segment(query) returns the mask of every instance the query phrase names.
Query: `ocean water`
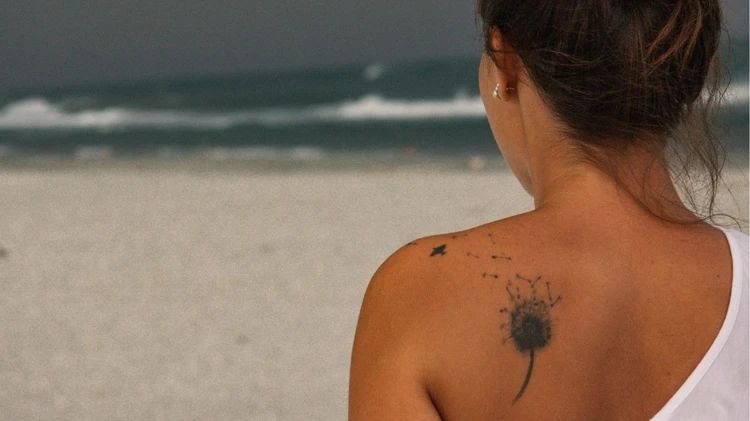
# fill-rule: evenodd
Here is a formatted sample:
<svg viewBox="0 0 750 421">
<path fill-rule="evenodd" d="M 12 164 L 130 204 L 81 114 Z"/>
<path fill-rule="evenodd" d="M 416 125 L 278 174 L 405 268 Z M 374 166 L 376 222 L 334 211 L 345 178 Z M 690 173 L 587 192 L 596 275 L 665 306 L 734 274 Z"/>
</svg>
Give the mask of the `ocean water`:
<svg viewBox="0 0 750 421">
<path fill-rule="evenodd" d="M 477 58 L 401 64 L 374 63 L 367 66 L 247 75 L 209 77 L 175 81 L 149 81 L 127 84 L 17 90 L 0 94 L 0 156 L 48 154 L 96 157 L 147 155 L 164 158 L 196 153 L 218 158 L 270 158 L 288 156 L 315 159 L 334 153 L 393 152 L 460 155 L 497 154 L 476 85 Z M 748 42 L 736 42 L 726 61 L 732 80 L 722 112 L 722 126 L 728 129 L 725 136 L 729 151 L 744 153 L 748 148 Z"/>
</svg>

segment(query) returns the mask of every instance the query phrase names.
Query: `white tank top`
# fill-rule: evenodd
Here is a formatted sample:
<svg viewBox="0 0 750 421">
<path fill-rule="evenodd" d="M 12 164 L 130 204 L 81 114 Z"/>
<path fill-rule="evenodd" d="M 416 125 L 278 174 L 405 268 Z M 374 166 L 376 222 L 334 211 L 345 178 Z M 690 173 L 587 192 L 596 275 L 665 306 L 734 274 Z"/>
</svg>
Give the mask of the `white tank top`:
<svg viewBox="0 0 750 421">
<path fill-rule="evenodd" d="M 733 263 L 733 277 L 730 302 L 727 314 L 718 335 L 701 361 L 685 382 L 663 408 L 650 421 L 706 421 L 710 420 L 733 421 L 748 421 L 750 409 L 749 332 L 750 326 L 748 320 L 750 312 L 748 305 L 748 294 L 750 290 L 748 278 L 750 272 L 748 268 L 750 237 L 738 231 L 722 229 L 727 238 L 731 251 Z"/>
</svg>

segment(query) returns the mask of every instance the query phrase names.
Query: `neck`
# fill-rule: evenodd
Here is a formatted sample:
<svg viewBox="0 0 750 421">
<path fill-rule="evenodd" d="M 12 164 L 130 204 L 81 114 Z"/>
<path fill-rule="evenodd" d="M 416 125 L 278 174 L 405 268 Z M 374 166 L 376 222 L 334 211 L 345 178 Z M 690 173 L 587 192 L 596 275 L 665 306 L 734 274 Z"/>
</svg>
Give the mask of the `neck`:
<svg viewBox="0 0 750 421">
<path fill-rule="evenodd" d="M 650 217 L 676 221 L 694 222 L 698 219 L 684 206 L 670 177 L 667 161 L 663 153 L 655 153 L 642 150 L 634 150 L 611 159 L 606 170 L 580 158 L 580 152 L 571 146 L 573 141 L 560 136 L 561 131 L 554 129 L 557 123 L 546 113 L 547 107 L 542 105 L 538 98 L 532 98 L 530 103 L 524 104 L 524 127 L 531 179 L 528 187 L 534 199 L 536 209 L 579 212 L 583 210 L 601 209 L 600 216 L 613 217 L 615 212 L 622 211 L 622 215 L 640 214 Z"/>
<path fill-rule="evenodd" d="M 614 163 L 606 171 L 592 164 L 586 163 L 575 164 L 556 162 L 551 162 L 541 165 L 534 165 L 532 171 L 532 192 L 536 209 L 589 209 L 596 208 L 609 209 L 608 213 L 620 210 L 631 214 L 636 206 L 646 213 L 670 220 L 683 221 L 694 221 L 695 217 L 683 204 L 673 183 L 663 159 L 656 159 L 652 156 L 640 156 Z"/>
</svg>

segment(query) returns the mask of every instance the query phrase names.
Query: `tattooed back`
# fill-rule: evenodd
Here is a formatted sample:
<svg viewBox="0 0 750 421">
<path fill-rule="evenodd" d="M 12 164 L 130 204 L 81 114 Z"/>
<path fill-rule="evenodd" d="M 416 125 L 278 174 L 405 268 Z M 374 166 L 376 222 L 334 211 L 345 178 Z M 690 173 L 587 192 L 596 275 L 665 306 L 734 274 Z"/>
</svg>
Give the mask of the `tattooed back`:
<svg viewBox="0 0 750 421">
<path fill-rule="evenodd" d="M 385 376 L 405 397 L 421 388 L 436 420 L 560 419 L 565 420 L 648 420 L 669 400 L 705 354 L 720 328 L 727 307 L 732 268 L 723 234 L 707 227 L 679 228 L 651 225 L 641 227 L 581 226 L 586 221 L 557 220 L 537 211 L 458 233 L 422 238 L 403 247 L 384 263 L 369 286 L 359 325 L 375 333 L 356 340 L 353 371 L 366 364 L 378 376 Z M 353 382 L 352 391 L 365 390 L 376 400 L 384 391 Z M 410 404 L 401 410 L 405 417 L 416 409 Z M 727 261 L 725 266 L 715 267 L 715 261 Z"/>
</svg>

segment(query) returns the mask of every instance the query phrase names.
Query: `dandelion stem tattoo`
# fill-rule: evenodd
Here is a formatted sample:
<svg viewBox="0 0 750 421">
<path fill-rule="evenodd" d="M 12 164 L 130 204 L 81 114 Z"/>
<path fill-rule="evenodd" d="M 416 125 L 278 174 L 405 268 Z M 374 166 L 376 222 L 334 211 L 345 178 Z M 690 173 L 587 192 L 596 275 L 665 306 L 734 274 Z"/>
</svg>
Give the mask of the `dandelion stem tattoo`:
<svg viewBox="0 0 750 421">
<path fill-rule="evenodd" d="M 518 401 L 525 391 L 529 383 L 533 369 L 534 361 L 534 349 L 532 348 L 529 352 L 530 358 L 529 367 L 523 384 L 519 392 L 513 400 L 513 404 Z"/>
<path fill-rule="evenodd" d="M 508 279 L 506 289 L 511 301 L 511 308 L 502 308 L 500 312 L 509 315 L 509 322 L 504 324 L 500 327 L 508 332 L 508 336 L 504 338 L 503 343 L 510 339 L 512 339 L 517 350 L 523 354 L 528 353 L 530 361 L 525 379 L 520 390 L 513 400 L 513 405 L 522 397 L 529 384 L 533 370 L 535 357 L 535 351 L 547 346 L 552 337 L 552 320 L 549 312 L 563 298 L 559 295 L 553 299 L 549 282 L 545 282 L 547 297 L 537 298 L 537 283 L 541 280 L 541 276 L 531 280 L 516 274 L 515 283 Z M 521 289 L 518 285 L 519 283 L 528 287 L 530 294 L 524 297 L 521 293 Z"/>
</svg>

